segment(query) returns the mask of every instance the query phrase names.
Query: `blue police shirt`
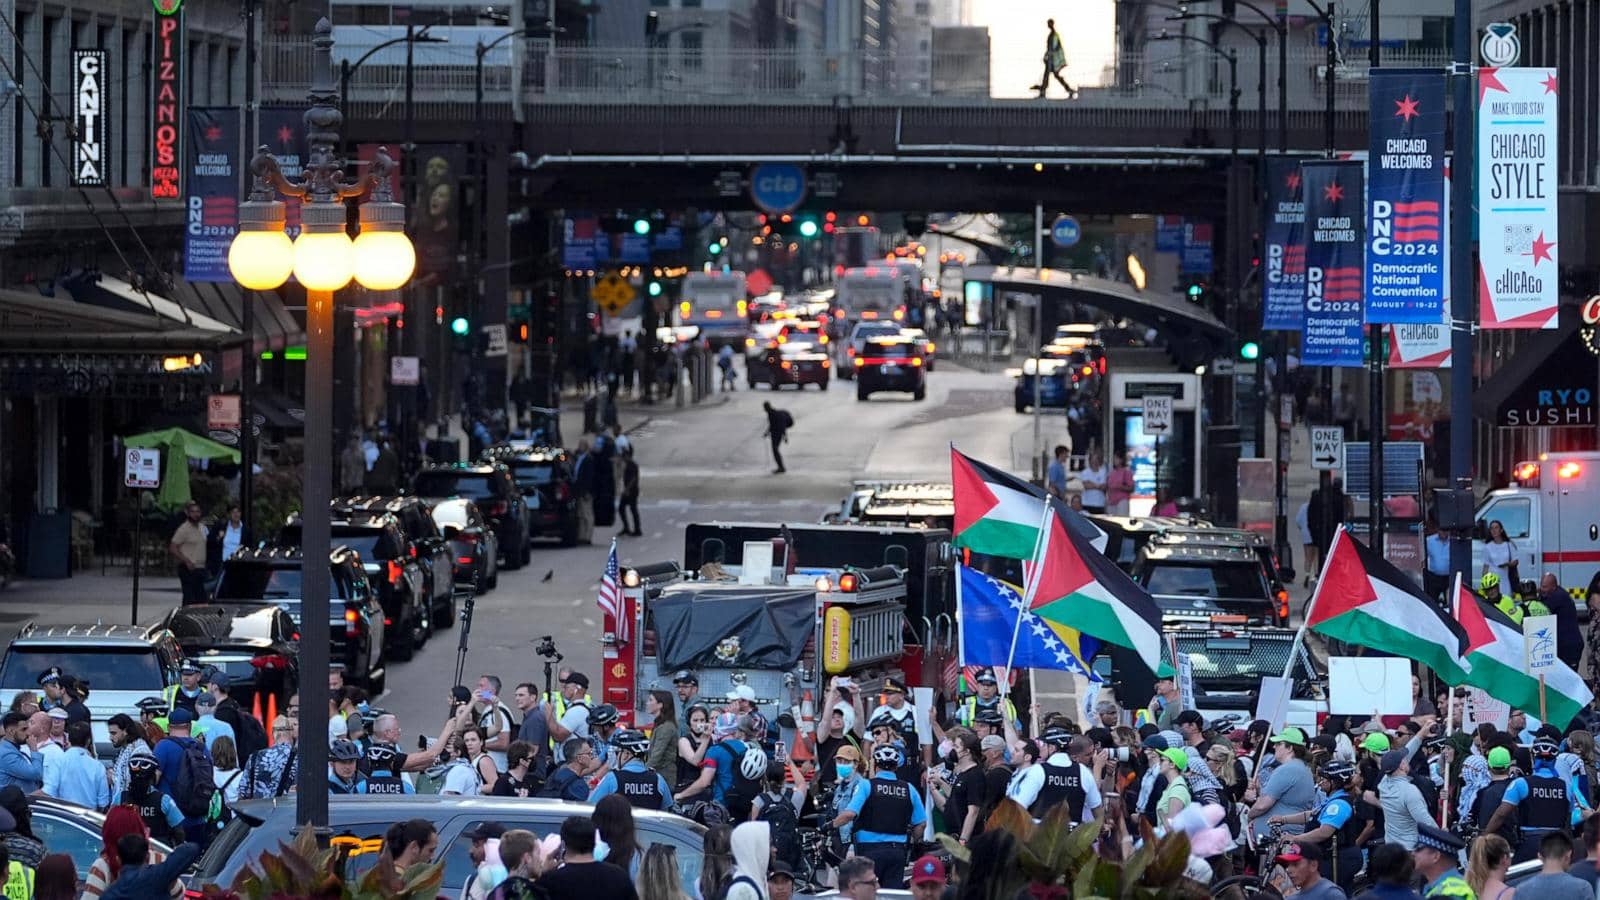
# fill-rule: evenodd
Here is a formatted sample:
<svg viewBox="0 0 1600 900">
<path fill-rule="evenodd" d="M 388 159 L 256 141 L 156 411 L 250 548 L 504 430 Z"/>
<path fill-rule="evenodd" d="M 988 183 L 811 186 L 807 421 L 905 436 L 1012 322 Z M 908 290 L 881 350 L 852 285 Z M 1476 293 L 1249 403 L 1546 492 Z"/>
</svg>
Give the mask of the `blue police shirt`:
<svg viewBox="0 0 1600 900">
<path fill-rule="evenodd" d="M 1516 806 L 1528 797 L 1530 788 L 1525 777 L 1515 778 L 1502 797 L 1502 803 Z M 1560 778 L 1552 763 L 1543 760 L 1539 760 L 1534 762 L 1534 774 L 1539 775 Z M 1577 803 L 1575 794 L 1569 783 L 1567 793 L 1570 813 L 1577 814 Z"/>
<path fill-rule="evenodd" d="M 854 831 L 854 840 L 860 843 L 893 842 L 904 843 L 907 837 L 904 833 L 887 834 L 858 829 Z M 870 780 L 862 780 L 857 786 L 855 792 L 846 808 L 859 817 L 871 792 Z M 910 792 L 912 811 L 910 826 L 922 825 L 926 820 L 926 812 L 923 804 L 921 792 L 914 787 Z M 898 780 L 893 773 L 881 772 L 874 775 L 872 780 Z"/>
<path fill-rule="evenodd" d="M 602 797 L 618 792 L 618 782 L 614 771 L 606 774 L 589 794 L 588 802 L 597 803 Z M 656 774 L 660 795 L 663 799 L 663 809 L 670 808 L 674 792 L 660 775 Z M 637 774 L 651 771 L 642 761 L 635 759 L 622 766 L 622 770 Z"/>
<path fill-rule="evenodd" d="M 1353 810 L 1347 798 L 1346 792 L 1341 789 L 1328 798 L 1319 811 L 1317 821 L 1319 825 L 1328 825 L 1336 831 L 1344 826 L 1353 815 Z"/>
</svg>

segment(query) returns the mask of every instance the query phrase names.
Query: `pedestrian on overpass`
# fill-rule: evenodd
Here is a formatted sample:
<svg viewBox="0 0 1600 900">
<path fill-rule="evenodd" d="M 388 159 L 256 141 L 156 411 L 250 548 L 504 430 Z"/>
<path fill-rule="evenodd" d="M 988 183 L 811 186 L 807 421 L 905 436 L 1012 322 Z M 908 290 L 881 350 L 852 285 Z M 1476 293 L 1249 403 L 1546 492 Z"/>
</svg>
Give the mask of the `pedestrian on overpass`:
<svg viewBox="0 0 1600 900">
<path fill-rule="evenodd" d="M 1047 34 L 1046 47 L 1043 59 L 1044 71 L 1038 84 L 1030 87 L 1037 92 L 1037 99 L 1045 99 L 1050 81 L 1052 77 L 1066 90 L 1069 99 L 1076 99 L 1079 92 L 1065 81 L 1061 73 L 1066 68 L 1067 62 L 1062 41 L 1052 18 L 1047 20 Z"/>
</svg>

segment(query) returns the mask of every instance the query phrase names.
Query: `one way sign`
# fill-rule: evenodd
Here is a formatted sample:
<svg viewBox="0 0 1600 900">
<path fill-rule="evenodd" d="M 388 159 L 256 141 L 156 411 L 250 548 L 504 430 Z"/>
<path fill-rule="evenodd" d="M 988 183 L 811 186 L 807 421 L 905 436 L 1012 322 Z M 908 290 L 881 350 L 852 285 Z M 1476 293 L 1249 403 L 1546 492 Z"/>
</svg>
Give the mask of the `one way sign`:
<svg viewBox="0 0 1600 900">
<path fill-rule="evenodd" d="M 1339 426 L 1323 427 L 1312 426 L 1310 430 L 1312 450 L 1311 458 L 1313 470 L 1336 470 L 1340 468 L 1343 460 L 1343 449 L 1344 437 L 1343 428 Z"/>
</svg>

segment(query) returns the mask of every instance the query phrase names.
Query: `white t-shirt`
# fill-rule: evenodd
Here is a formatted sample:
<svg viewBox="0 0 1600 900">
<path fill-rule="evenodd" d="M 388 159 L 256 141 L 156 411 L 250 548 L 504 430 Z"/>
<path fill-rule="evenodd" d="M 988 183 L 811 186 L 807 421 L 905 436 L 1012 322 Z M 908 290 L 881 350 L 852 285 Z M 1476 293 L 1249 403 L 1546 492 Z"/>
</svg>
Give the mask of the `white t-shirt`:
<svg viewBox="0 0 1600 900">
<path fill-rule="evenodd" d="M 224 803 L 231 804 L 237 802 L 240 790 L 245 779 L 241 769 L 236 769 L 225 770 L 214 767 L 214 783 L 223 794 Z"/>
<path fill-rule="evenodd" d="M 447 770 L 445 778 L 440 790 L 440 794 L 454 794 L 464 796 L 478 796 L 481 782 L 475 767 L 463 760 L 452 761 Z"/>
<path fill-rule="evenodd" d="M 493 731 L 492 727 L 498 715 L 500 726 L 499 730 L 494 732 L 495 737 L 511 731 L 511 720 L 503 704 L 499 704 L 493 709 L 484 711 L 478 718 L 478 725 L 484 729 L 486 733 Z M 507 767 L 507 761 L 506 752 L 501 750 L 488 750 L 487 752 L 494 761 L 497 769 L 504 772 Z M 515 740 L 515 733 L 510 737 Z"/>
<path fill-rule="evenodd" d="M 568 708 L 565 714 L 560 717 L 559 721 L 563 728 L 571 732 L 572 737 L 579 737 L 587 740 L 590 736 L 588 720 L 589 708 L 580 704 L 574 704 Z M 554 746 L 554 759 L 557 764 L 565 762 L 563 747 L 564 742 L 556 742 Z"/>
<path fill-rule="evenodd" d="M 1103 486 L 1107 484 L 1109 477 L 1107 468 L 1103 465 L 1098 468 L 1086 468 L 1080 475 L 1080 479 L 1085 485 L 1081 498 L 1084 506 L 1089 507 L 1102 507 L 1106 505 L 1106 494 Z M 1092 482 L 1101 485 L 1101 488 L 1092 488 L 1087 485 Z"/>
<path fill-rule="evenodd" d="M 1515 543 L 1509 539 L 1504 542 L 1497 542 L 1491 541 L 1485 542 L 1483 553 L 1486 571 L 1490 571 L 1496 574 L 1506 574 L 1509 564 L 1516 559 L 1517 553 Z"/>
</svg>

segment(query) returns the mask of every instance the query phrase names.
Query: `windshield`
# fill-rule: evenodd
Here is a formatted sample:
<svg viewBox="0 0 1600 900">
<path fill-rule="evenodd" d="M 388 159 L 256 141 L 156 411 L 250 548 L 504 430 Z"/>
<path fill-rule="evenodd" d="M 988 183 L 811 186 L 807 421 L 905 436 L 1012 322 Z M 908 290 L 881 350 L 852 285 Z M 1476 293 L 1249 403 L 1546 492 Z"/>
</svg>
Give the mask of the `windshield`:
<svg viewBox="0 0 1600 900">
<path fill-rule="evenodd" d="M 555 468 L 554 463 L 514 462 L 511 467 L 514 480 L 519 488 L 524 488 L 544 486 L 551 484 L 555 479 Z"/>
<path fill-rule="evenodd" d="M 427 497 L 441 497 L 460 496 L 475 499 L 493 498 L 495 494 L 490 476 L 481 474 L 446 472 L 424 472 L 416 475 L 413 482 L 414 491 L 417 495 Z"/>
<path fill-rule="evenodd" d="M 331 547 L 346 546 L 358 553 L 364 561 L 396 559 L 401 555 L 398 548 L 386 529 L 371 527 L 333 525 L 331 529 Z M 280 531 L 280 541 L 291 546 L 302 546 L 301 528 L 297 525 L 286 525 Z"/>
<path fill-rule="evenodd" d="M 1179 635 L 1176 639 L 1179 653 L 1188 653 L 1196 681 L 1247 680 L 1253 688 L 1264 675 L 1281 676 L 1293 642 L 1292 632 L 1253 636 L 1240 632 L 1232 635 Z M 1298 660 L 1293 675 L 1300 680 L 1309 678 L 1303 658 Z M 1163 641 L 1163 660 L 1167 661 L 1166 645 Z"/>
<path fill-rule="evenodd" d="M 279 611 L 275 605 L 250 612 L 240 610 L 241 614 L 225 618 L 216 616 L 209 610 L 198 618 L 192 615 L 176 614 L 169 621 L 169 627 L 178 639 L 224 639 L 249 640 L 273 638 L 273 623 Z M 226 634 L 216 633 L 221 625 L 226 625 Z"/>
<path fill-rule="evenodd" d="M 452 525 L 462 529 L 469 525 L 468 507 L 464 502 L 454 502 L 448 501 L 440 504 L 433 510 L 434 521 L 442 528 L 447 525 Z"/>
<path fill-rule="evenodd" d="M 1220 563 L 1216 562 L 1192 563 L 1161 562 L 1152 567 L 1148 575 L 1146 587 L 1150 594 L 1218 598 L 1268 599 L 1268 590 L 1261 577 L 1259 564 L 1253 563 Z"/>
<path fill-rule="evenodd" d="M 278 568 L 249 564 L 229 564 L 224 567 L 223 574 L 215 595 L 217 602 L 270 600 L 274 602 L 291 599 L 298 600 L 303 592 L 300 568 Z M 338 579 L 330 579 L 330 599 L 341 599 L 338 589 Z"/>
<path fill-rule="evenodd" d="M 105 690 L 158 692 L 164 687 L 161 668 L 155 647 L 145 646 L 92 648 L 51 646 L 33 646 L 13 644 L 5 657 L 4 668 L 0 675 L 0 690 L 37 690 L 39 674 L 52 666 L 58 666 L 95 688 Z"/>
</svg>

